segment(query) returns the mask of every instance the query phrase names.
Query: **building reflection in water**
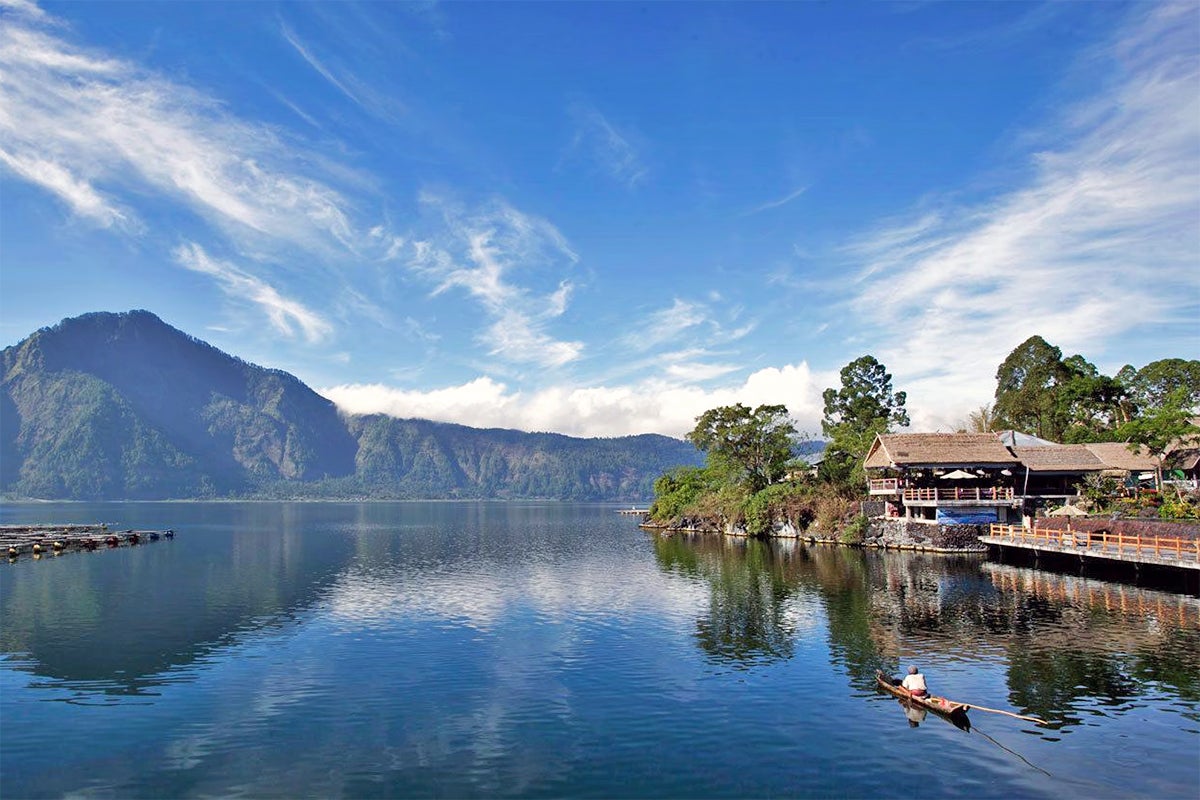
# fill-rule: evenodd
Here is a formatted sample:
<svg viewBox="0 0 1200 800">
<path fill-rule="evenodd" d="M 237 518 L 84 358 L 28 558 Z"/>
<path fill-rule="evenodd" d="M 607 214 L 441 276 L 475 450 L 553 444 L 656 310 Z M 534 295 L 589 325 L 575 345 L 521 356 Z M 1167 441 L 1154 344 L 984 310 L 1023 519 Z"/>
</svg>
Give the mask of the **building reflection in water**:
<svg viewBox="0 0 1200 800">
<path fill-rule="evenodd" d="M 1200 722 L 1200 600 L 1191 596 L 989 563 L 983 557 L 868 551 L 793 542 L 760 542 L 708 535 L 655 535 L 655 553 L 661 569 L 708 583 L 711 602 L 698 612 L 696 642 L 709 658 L 747 668 L 795 656 L 797 638 L 826 627 L 831 657 L 864 690 L 873 687 L 876 668 L 892 672 L 912 658 L 933 661 L 948 669 L 988 663 L 1003 665 L 1012 707 L 1066 726 L 1078 724 L 1086 712 L 1124 713 L 1132 699 L 1153 693 L 1183 700 L 1181 713 Z"/>
</svg>

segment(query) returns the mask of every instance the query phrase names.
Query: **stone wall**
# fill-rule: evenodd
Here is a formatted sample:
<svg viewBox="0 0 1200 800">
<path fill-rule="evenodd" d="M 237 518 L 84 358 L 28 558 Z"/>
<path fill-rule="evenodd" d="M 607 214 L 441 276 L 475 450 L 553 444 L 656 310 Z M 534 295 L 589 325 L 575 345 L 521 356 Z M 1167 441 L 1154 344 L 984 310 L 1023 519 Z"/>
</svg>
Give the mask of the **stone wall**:
<svg viewBox="0 0 1200 800">
<path fill-rule="evenodd" d="M 953 525 L 921 523 L 900 518 L 875 518 L 870 520 L 863 544 L 866 547 L 939 551 L 986 551 L 986 546 L 979 542 L 979 536 L 988 534 L 989 526 L 985 524 Z"/>
</svg>

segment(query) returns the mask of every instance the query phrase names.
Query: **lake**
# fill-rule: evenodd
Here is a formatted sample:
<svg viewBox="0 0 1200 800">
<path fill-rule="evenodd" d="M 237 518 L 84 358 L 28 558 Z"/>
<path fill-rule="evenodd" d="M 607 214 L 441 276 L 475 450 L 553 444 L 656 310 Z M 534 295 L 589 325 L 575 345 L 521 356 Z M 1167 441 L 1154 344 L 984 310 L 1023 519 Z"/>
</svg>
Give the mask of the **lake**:
<svg viewBox="0 0 1200 800">
<path fill-rule="evenodd" d="M 107 522 L 121 528 L 175 528 L 176 540 L 0 564 L 0 796 L 191 797 L 769 796 L 1196 797 L 1200 792 L 1200 602 L 1192 596 L 994 564 L 979 557 L 949 557 L 645 533 L 609 506 L 538 503 L 196 504 L 3 504 L 0 522 Z M 876 667 L 895 671 L 919 664 L 936 694 L 1049 720 L 1046 727 L 973 709 L 969 732 L 933 715 L 922 718 L 873 686 Z"/>
</svg>

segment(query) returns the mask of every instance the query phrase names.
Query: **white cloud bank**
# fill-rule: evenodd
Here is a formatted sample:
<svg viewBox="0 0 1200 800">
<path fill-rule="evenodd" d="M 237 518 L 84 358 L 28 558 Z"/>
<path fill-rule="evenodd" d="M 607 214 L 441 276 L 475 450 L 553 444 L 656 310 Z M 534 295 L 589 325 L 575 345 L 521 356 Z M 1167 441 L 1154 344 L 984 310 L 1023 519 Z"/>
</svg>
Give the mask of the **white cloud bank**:
<svg viewBox="0 0 1200 800">
<path fill-rule="evenodd" d="M 1132 334 L 1161 337 L 1183 356 L 1200 340 L 1200 67 L 1195 5 L 1135 6 L 1142 18 L 1108 47 L 1093 53 L 1081 69 L 1089 74 L 1118 76 L 1100 94 L 1070 109 L 1043 138 L 1056 143 L 1032 155 L 1026 184 L 973 208 L 946 208 L 872 233 L 850 249 L 862 267 L 852 309 L 877 345 L 873 352 L 895 372 L 897 388 L 908 390 L 915 428 L 945 428 L 992 397 L 996 367 L 1015 346 L 1036 332 L 1064 350 L 1095 358 L 1111 342 Z"/>
<path fill-rule="evenodd" d="M 320 389 L 320 393 L 334 401 L 344 412 L 358 414 L 384 414 L 401 418 L 422 418 L 481 427 L 512 428 L 529 431 L 552 431 L 587 437 L 630 435 L 652 432 L 681 437 L 693 428 L 697 417 L 710 408 L 740 402 L 747 405 L 786 404 L 801 431 L 819 433 L 822 408 L 820 393 L 836 375 L 814 375 L 806 363 L 757 370 L 741 384 L 711 389 L 652 380 L 626 386 L 552 387 L 529 391 L 514 390 L 486 376 L 461 385 L 430 391 L 404 390 L 376 384 L 341 385 Z"/>
</svg>

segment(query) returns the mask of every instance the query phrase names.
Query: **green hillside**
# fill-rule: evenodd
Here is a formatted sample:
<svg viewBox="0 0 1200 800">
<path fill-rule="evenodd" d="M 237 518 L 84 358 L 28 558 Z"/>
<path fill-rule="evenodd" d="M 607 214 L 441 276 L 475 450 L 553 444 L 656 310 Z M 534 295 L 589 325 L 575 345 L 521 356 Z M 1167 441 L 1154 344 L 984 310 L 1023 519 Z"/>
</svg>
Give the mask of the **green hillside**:
<svg viewBox="0 0 1200 800">
<path fill-rule="evenodd" d="M 699 455 L 689 443 L 657 435 L 586 439 L 374 416 L 347 417 L 289 373 L 251 365 L 175 329 L 147 311 L 87 314 L 38 331 L 2 353 L 3 382 L 0 394 L 0 490 L 10 496 L 56 499 L 154 499 L 226 497 L 357 498 L 543 498 L 585 500 L 635 500 L 651 496 L 653 478 L 674 466 L 699 463 Z"/>
</svg>

